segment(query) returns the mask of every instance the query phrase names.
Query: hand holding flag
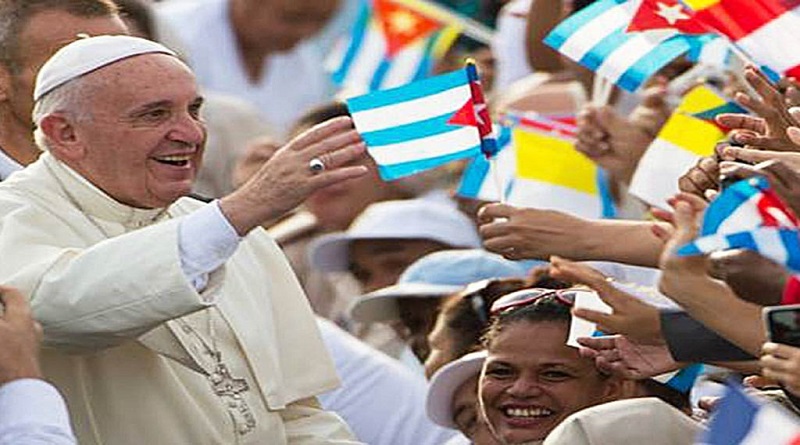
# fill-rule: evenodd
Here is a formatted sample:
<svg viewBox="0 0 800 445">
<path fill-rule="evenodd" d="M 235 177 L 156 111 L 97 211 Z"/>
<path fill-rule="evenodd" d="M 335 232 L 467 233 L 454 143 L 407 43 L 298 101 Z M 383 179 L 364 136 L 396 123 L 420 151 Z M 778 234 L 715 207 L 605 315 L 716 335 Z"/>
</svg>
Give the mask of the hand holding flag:
<svg viewBox="0 0 800 445">
<path fill-rule="evenodd" d="M 753 177 L 735 183 L 721 192 L 706 210 L 700 232 L 699 238 L 679 248 L 677 252 L 678 256 L 690 256 L 706 254 L 714 251 L 741 248 L 750 249 L 766 257 L 795 271 L 800 271 L 800 242 L 797 218 L 792 210 L 782 202 L 764 177 Z"/>
</svg>

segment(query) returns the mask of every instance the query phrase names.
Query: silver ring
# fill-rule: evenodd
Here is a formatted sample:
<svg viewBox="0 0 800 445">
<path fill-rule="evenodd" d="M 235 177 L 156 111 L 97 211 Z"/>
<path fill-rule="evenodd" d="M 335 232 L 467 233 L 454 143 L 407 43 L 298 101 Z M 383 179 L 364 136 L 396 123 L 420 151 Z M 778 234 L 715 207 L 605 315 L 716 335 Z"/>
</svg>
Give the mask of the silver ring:
<svg viewBox="0 0 800 445">
<path fill-rule="evenodd" d="M 308 166 L 310 171 L 315 174 L 319 173 L 325 170 L 327 168 L 326 167 L 322 160 L 318 158 L 314 158 L 309 161 L 309 162 Z"/>
</svg>

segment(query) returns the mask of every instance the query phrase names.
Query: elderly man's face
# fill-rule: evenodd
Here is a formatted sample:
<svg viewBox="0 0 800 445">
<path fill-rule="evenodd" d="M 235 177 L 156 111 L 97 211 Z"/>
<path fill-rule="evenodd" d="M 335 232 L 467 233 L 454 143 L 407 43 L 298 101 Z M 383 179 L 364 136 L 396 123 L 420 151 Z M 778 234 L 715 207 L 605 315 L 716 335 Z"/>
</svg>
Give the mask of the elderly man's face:
<svg viewBox="0 0 800 445">
<path fill-rule="evenodd" d="M 118 16 L 96 17 L 89 18 L 76 16 L 64 11 L 52 10 L 40 12 L 32 16 L 19 35 L 19 72 L 10 76 L 10 87 L 7 91 L 11 114 L 20 127 L 30 131 L 31 121 L 33 86 L 36 74 L 47 59 L 63 46 L 75 40 L 78 34 L 98 35 L 113 34 L 127 34 L 127 28 Z"/>
<path fill-rule="evenodd" d="M 80 147 L 80 156 L 65 161 L 78 172 L 119 202 L 141 208 L 154 208 L 167 206 L 190 191 L 201 162 L 206 133 L 204 123 L 198 118 L 202 100 L 198 93 L 195 78 L 187 66 L 174 57 L 162 54 L 148 54 L 133 57 L 100 69 L 85 79 L 90 85 L 88 109 L 90 116 L 86 119 L 77 119 L 74 124 L 75 139 Z"/>
</svg>

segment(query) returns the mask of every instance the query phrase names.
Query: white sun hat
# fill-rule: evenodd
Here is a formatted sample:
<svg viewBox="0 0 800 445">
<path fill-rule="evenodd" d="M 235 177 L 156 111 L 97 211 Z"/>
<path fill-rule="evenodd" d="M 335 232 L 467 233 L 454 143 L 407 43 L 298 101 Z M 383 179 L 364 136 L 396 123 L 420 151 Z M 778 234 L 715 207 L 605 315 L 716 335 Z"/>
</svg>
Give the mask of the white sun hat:
<svg viewBox="0 0 800 445">
<path fill-rule="evenodd" d="M 426 400 L 426 409 L 428 417 L 436 424 L 453 429 L 458 429 L 453 418 L 453 400 L 455 393 L 465 382 L 479 374 L 488 353 L 484 350 L 467 354 L 447 364 L 441 368 L 431 377 Z"/>
<path fill-rule="evenodd" d="M 350 263 L 349 256 L 349 244 L 356 240 L 402 239 L 418 239 L 436 241 L 453 248 L 479 248 L 481 242 L 475 226 L 470 219 L 456 208 L 454 204 L 440 202 L 429 199 L 410 199 L 379 202 L 369 206 L 357 217 L 346 231 L 322 236 L 309 247 L 310 264 L 317 269 L 326 272 L 336 272 L 347 271 Z"/>
</svg>

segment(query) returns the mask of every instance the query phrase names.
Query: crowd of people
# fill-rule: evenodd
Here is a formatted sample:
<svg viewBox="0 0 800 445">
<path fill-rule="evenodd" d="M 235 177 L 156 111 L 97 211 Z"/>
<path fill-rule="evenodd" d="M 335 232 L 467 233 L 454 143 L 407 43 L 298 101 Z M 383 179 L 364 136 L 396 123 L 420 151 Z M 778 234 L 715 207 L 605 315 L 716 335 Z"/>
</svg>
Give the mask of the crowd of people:
<svg viewBox="0 0 800 445">
<path fill-rule="evenodd" d="M 607 105 L 587 101 L 593 87 L 592 73 L 564 59 L 540 41 L 560 21 L 593 1 L 569 0 L 438 0 L 439 4 L 495 28 L 492 43 L 459 39 L 435 68 L 441 72 L 469 57 L 477 59 L 491 111 L 573 114 L 578 122 L 575 149 L 605 171 L 617 218 L 589 219 L 556 210 L 469 199 L 454 193 L 463 165 L 456 163 L 391 182 L 382 180 L 323 61 L 356 20 L 360 0 L 0 0 L 0 427 L 0 444 L 312 444 L 433 445 L 696 443 L 716 411 L 725 380 L 743 383 L 753 397 L 778 404 L 792 416 L 800 416 L 800 346 L 773 342 L 762 321 L 762 307 L 800 303 L 800 282 L 791 269 L 753 250 L 733 249 L 686 257 L 677 250 L 696 239 L 706 209 L 732 180 L 764 177 L 791 213 L 800 215 L 800 85 L 787 78 L 775 83 L 755 66 L 720 66 L 687 83 L 712 81 L 749 112 L 721 114 L 716 121 L 727 133 L 712 153 L 683 174 L 668 209 L 652 209 L 628 191 L 638 163 L 678 103 L 693 66 L 685 60 L 674 61 L 637 94 L 615 91 Z M 571 336 L 578 320 L 591 322 L 602 335 Z M 577 304 L 597 296 L 610 311 Z"/>
</svg>

